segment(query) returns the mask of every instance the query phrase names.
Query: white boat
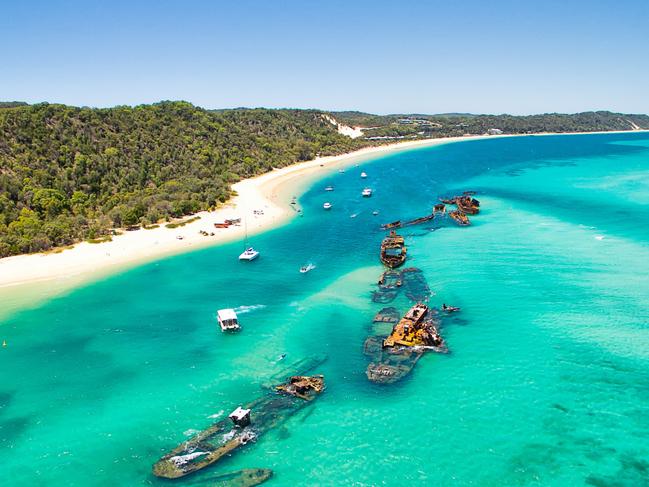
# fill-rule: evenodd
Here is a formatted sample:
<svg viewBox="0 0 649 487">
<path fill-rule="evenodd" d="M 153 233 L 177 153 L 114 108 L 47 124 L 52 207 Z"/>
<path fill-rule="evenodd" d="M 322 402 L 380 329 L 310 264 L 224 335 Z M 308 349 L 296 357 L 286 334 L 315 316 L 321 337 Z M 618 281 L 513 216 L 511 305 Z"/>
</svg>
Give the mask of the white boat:
<svg viewBox="0 0 649 487">
<path fill-rule="evenodd" d="M 300 273 L 306 273 L 316 268 L 315 264 L 309 263 L 306 265 L 301 267 L 300 269 Z"/>
<path fill-rule="evenodd" d="M 259 256 L 259 252 L 252 247 L 248 247 L 247 219 L 244 220 L 245 226 L 245 233 L 244 248 L 245 248 L 244 252 L 239 255 L 239 261 L 251 261 L 255 259 Z M 257 211 L 255 209 L 255 214 Z"/>
<path fill-rule="evenodd" d="M 362 195 L 364 197 L 371 197 L 372 195 L 372 189 L 370 188 L 365 188 L 364 190 L 363 188 Z"/>
<path fill-rule="evenodd" d="M 361 173 L 360 177 L 363 178 L 367 178 L 367 174 L 365 172 L 361 172 Z"/>
<path fill-rule="evenodd" d="M 259 256 L 259 252 L 254 249 L 253 247 L 248 247 L 244 252 L 240 254 L 239 259 L 240 260 L 251 261 L 255 259 Z"/>
<path fill-rule="evenodd" d="M 376 216 L 380 213 L 378 212 L 380 211 L 376 210 L 371 213 L 375 216 Z"/>
<path fill-rule="evenodd" d="M 334 191 L 334 187 L 331 185 L 325 187 L 325 191 Z"/>
<path fill-rule="evenodd" d="M 341 168 L 341 169 L 338 170 L 339 173 L 344 173 L 345 171 L 345 170 Z"/>
<path fill-rule="evenodd" d="M 326 202 L 323 204 L 323 208 L 326 210 L 328 210 L 332 208 L 332 204 L 328 202 Z"/>
<path fill-rule="evenodd" d="M 241 328 L 239 324 L 237 315 L 233 309 L 222 309 L 217 311 L 217 317 L 220 327 L 223 332 L 232 331 L 239 331 Z"/>
</svg>

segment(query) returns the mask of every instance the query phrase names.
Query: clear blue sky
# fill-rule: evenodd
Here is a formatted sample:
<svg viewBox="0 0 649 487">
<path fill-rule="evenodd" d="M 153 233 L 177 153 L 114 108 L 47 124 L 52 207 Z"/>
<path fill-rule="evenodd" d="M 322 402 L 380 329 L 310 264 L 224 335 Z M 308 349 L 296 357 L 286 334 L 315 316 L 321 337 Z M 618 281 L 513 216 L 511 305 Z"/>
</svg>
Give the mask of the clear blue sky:
<svg viewBox="0 0 649 487">
<path fill-rule="evenodd" d="M 44 101 L 93 106 L 148 103 L 166 99 L 182 99 L 207 108 L 247 106 L 353 109 L 378 113 L 415 112 L 534 113 L 555 111 L 568 112 L 602 109 L 649 114 L 649 0 L 387 1 L 283 1 L 279 0 L 179 1 L 18 1 L 0 0 L 0 100 Z"/>
</svg>

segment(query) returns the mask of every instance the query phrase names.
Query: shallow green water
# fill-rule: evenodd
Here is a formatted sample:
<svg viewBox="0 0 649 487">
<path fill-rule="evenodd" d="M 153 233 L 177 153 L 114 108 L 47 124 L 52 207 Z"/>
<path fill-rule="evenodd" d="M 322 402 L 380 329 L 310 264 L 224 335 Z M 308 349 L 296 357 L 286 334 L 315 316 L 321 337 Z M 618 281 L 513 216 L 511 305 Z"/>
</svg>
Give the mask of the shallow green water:
<svg viewBox="0 0 649 487">
<path fill-rule="evenodd" d="M 158 457 L 217 416 L 258 395 L 260 384 L 287 362 L 323 352 L 330 358 L 321 368 L 328 381 L 327 391 L 314 405 L 254 445 L 205 474 L 248 467 L 270 467 L 276 472 L 269 485 L 623 485 L 647 485 L 649 470 L 649 143 L 647 133 L 516 138 L 466 142 L 410 151 L 363 164 L 368 180 L 359 179 L 361 167 L 333 173 L 299 198 L 306 215 L 283 228 L 253 238 L 263 257 L 250 265 L 237 262 L 240 244 L 207 249 L 153 263 L 96 283 L 4 319 L 0 327 L 10 346 L 0 349 L 0 461 L 5 485 L 170 485 L 152 477 L 149 470 Z M 452 353 L 423 356 L 408 379 L 389 387 L 367 382 L 362 345 L 377 306 L 369 298 L 382 267 L 378 264 L 379 223 L 426 214 L 439 195 L 467 188 L 478 190 L 483 210 L 470 228 L 437 225 L 406 230 L 411 265 L 422 268 L 436 295 L 431 303 L 451 302 L 464 310 L 441 330 Z M 217 308 L 252 306 L 240 316 L 245 330 L 235 337 L 219 333 L 214 316 Z M 318 267 L 307 275 L 298 274 L 298 268 L 309 260 Z M 359 197 L 365 184 L 376 190 L 371 200 Z M 327 199 L 335 205 L 329 213 L 320 209 Z M 329 195 L 321 190 L 329 182 L 337 188 Z"/>
</svg>

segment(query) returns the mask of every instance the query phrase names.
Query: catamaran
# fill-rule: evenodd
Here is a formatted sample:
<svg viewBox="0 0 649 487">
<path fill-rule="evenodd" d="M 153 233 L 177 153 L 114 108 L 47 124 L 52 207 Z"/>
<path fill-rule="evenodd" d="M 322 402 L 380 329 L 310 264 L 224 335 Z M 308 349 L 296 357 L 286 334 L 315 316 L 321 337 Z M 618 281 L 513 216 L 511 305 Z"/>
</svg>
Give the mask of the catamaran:
<svg viewBox="0 0 649 487">
<path fill-rule="evenodd" d="M 248 247 L 247 220 L 245 220 L 245 248 L 244 252 L 239 255 L 239 260 L 246 261 L 251 261 L 255 259 L 260 255 L 259 251 L 257 251 L 252 247 Z"/>
<path fill-rule="evenodd" d="M 252 247 L 248 247 L 244 252 L 240 254 L 239 259 L 240 260 L 251 261 L 255 259 L 259 256 L 259 251 L 257 251 Z"/>
</svg>

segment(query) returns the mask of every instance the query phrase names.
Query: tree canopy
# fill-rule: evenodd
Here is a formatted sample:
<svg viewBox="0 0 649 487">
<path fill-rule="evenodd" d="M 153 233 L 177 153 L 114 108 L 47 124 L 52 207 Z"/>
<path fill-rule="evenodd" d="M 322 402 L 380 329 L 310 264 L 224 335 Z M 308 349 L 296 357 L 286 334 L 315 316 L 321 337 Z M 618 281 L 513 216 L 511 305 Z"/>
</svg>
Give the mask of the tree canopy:
<svg viewBox="0 0 649 487">
<path fill-rule="evenodd" d="M 370 145 L 390 142 L 393 138 L 410 139 L 486 133 L 489 129 L 499 129 L 506 133 L 563 132 L 649 128 L 649 118 L 645 115 L 626 115 L 607 112 L 591 112 L 571 115 L 551 114 L 529 116 L 452 114 L 438 115 L 393 115 L 383 116 L 354 112 L 327 113 L 316 110 L 233 109 L 208 111 L 185 102 L 169 102 L 131 107 L 125 106 L 104 109 L 82 108 L 51 104 L 27 105 L 21 102 L 0 102 L 0 257 L 42 250 L 108 234 L 112 228 L 145 225 L 212 208 L 230 198 L 232 182 L 321 155 L 339 154 Z M 341 134 L 323 115 L 332 115 L 342 124 L 369 127 L 362 138 L 352 139 Z"/>
</svg>

